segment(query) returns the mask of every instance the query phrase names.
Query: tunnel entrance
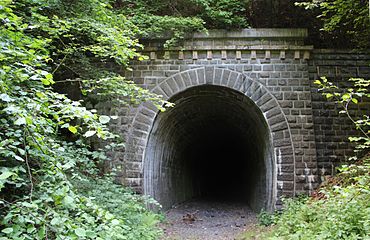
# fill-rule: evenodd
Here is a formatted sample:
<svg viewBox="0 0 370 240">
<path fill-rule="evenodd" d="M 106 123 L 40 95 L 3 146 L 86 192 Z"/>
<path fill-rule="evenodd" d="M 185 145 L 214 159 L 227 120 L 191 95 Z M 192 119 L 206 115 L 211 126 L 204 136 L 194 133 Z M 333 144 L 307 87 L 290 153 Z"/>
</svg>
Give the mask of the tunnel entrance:
<svg viewBox="0 0 370 240">
<path fill-rule="evenodd" d="M 255 212 L 263 208 L 268 209 L 271 201 L 272 191 L 272 157 L 270 143 L 270 133 L 263 115 L 258 107 L 249 98 L 234 90 L 225 87 L 209 85 L 203 85 L 188 89 L 172 97 L 170 101 L 176 103 L 175 107 L 157 115 L 150 133 L 145 153 L 144 168 L 144 188 L 145 194 L 151 195 L 166 209 L 176 204 L 195 198 L 219 201 L 237 201 L 247 203 Z"/>
</svg>

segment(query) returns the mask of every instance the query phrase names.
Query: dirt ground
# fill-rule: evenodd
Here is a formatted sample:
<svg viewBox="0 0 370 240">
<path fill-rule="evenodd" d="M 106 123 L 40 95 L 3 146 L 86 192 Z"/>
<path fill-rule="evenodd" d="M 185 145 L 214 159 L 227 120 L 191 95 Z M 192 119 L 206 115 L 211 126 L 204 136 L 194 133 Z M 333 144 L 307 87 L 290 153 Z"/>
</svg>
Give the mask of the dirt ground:
<svg viewBox="0 0 370 240">
<path fill-rule="evenodd" d="M 233 240 L 245 230 L 255 225 L 257 221 L 256 214 L 251 211 L 249 207 L 244 204 L 232 202 L 217 202 L 201 200 L 193 200 L 179 205 L 166 212 L 166 222 L 161 225 L 165 234 L 162 240 Z"/>
</svg>

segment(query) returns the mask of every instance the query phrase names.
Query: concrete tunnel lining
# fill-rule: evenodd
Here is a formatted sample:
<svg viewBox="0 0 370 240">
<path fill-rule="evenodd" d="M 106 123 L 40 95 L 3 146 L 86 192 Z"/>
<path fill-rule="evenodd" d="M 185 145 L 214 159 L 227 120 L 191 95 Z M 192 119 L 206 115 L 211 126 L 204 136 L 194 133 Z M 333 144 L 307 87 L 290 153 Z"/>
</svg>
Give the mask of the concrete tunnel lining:
<svg viewBox="0 0 370 240">
<path fill-rule="evenodd" d="M 271 202 L 272 192 L 272 180 L 273 170 L 270 134 L 268 126 L 260 109 L 246 96 L 234 90 L 225 87 L 208 85 L 203 85 L 190 88 L 173 96 L 170 101 L 176 103 L 175 107 L 157 115 L 150 133 L 145 153 L 144 164 L 144 193 L 153 196 L 166 210 L 175 204 L 194 198 L 206 198 L 212 200 L 225 200 L 242 201 L 249 205 L 255 212 L 263 208 L 268 209 Z"/>
</svg>

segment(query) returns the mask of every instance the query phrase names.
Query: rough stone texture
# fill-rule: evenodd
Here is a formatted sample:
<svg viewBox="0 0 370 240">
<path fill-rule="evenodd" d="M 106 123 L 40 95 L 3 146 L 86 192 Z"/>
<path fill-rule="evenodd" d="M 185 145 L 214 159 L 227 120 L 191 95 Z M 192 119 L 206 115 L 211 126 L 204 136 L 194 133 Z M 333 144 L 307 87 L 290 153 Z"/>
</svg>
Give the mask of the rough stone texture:
<svg viewBox="0 0 370 240">
<path fill-rule="evenodd" d="M 348 141 L 348 137 L 356 135 L 359 131 L 356 131 L 352 122 L 344 115 L 338 114 L 339 110 L 332 101 L 328 101 L 319 93 L 317 88 L 313 83 L 314 79 L 318 79 L 322 76 L 326 76 L 330 81 L 334 82 L 337 86 L 342 87 L 348 86 L 348 79 L 352 77 L 358 77 L 370 79 L 370 53 L 357 53 L 352 51 L 336 50 L 330 50 L 314 50 L 312 59 L 309 63 L 309 71 L 311 82 L 312 102 L 312 106 L 316 145 L 317 151 L 317 159 L 320 177 L 322 181 L 325 176 L 334 174 L 335 166 L 347 159 L 352 155 L 353 145 Z M 350 113 L 354 116 L 360 116 L 364 113 L 370 114 L 370 103 L 360 103 L 352 108 Z"/>
<path fill-rule="evenodd" d="M 116 153 L 113 164 L 124 167 L 118 178 L 122 184 L 130 186 L 138 192 L 154 196 L 167 207 L 194 196 L 194 190 L 189 183 L 191 174 L 186 173 L 186 168 L 180 164 L 184 159 L 182 144 L 187 147 L 201 127 L 197 129 L 187 121 L 197 119 L 207 126 L 207 117 L 198 117 L 203 114 L 212 116 L 212 109 L 217 112 L 217 116 L 231 122 L 233 126 L 243 122 L 245 126 L 237 129 L 249 152 L 253 144 L 247 141 L 246 133 L 256 119 L 260 119 L 260 125 L 256 124 L 252 137 L 257 138 L 261 133 L 266 135 L 256 142 L 264 148 L 256 153 L 255 161 L 249 166 L 257 168 L 256 178 L 266 183 L 265 188 L 253 185 L 253 181 L 246 183 L 245 187 L 259 193 L 249 199 L 250 205 L 255 205 L 255 210 L 262 208 L 272 209 L 281 206 L 281 196 L 292 196 L 302 193 L 308 194 L 317 187 L 323 174 L 331 173 L 331 161 L 338 157 L 345 156 L 349 153 L 350 145 L 342 140 L 354 131 L 348 125 L 343 125 L 344 119 L 338 119 L 333 106 L 322 99 L 310 82 L 318 75 L 330 75 L 346 77 L 355 73 L 370 74 L 365 62 L 370 60 L 363 55 L 342 54 L 319 51 L 312 51 L 312 47 L 303 45 L 306 30 L 261 30 L 251 29 L 239 33 L 213 32 L 207 36 L 198 34 L 184 42 L 183 46 L 164 50 L 161 47 L 162 39 L 145 40 L 146 46 L 143 52 L 150 59 L 142 61 L 132 61 L 131 67 L 133 71 L 125 73 L 126 77 L 171 101 L 179 102 L 173 109 L 161 114 L 151 103 L 145 103 L 135 108 L 124 108 L 116 110 L 115 115 L 121 116 L 116 125 L 126 142 L 125 152 Z M 206 100 L 217 99 L 224 99 L 219 101 L 212 101 L 215 107 L 207 106 L 196 110 L 200 99 L 208 94 L 213 95 Z M 226 183 L 228 175 L 221 171 L 219 175 Z M 234 168 L 244 167 L 237 161 Z M 186 104 L 186 98 L 190 102 L 194 100 L 196 104 Z M 334 125 L 340 121 L 342 127 Z M 226 160 L 225 167 L 232 161 Z M 262 167 L 257 166 L 262 162 Z"/>
<path fill-rule="evenodd" d="M 248 201 L 257 210 L 261 208 L 273 209 L 281 204 L 280 199 L 283 195 L 290 196 L 303 192 L 309 193 L 318 182 L 316 160 L 316 152 L 311 103 L 311 96 L 308 72 L 308 61 L 303 58 L 312 47 L 303 45 L 303 40 L 306 34 L 306 30 L 246 30 L 240 33 L 212 32 L 209 36 L 197 35 L 184 43 L 184 47 L 175 48 L 164 51 L 159 47 L 162 40 L 150 40 L 143 54 L 149 55 L 149 60 L 132 62 L 132 72 L 127 72 L 126 76 L 142 86 L 171 100 L 175 100 L 189 89 L 201 86 L 214 86 L 212 93 L 217 99 L 221 92 L 231 111 L 221 110 L 227 105 L 214 101 L 219 117 L 229 116 L 233 125 L 244 122 L 245 126 L 237 131 L 243 139 L 247 139 L 245 131 L 253 126 L 255 132 L 252 139 L 262 138 L 256 141 L 264 150 L 259 151 L 250 167 L 258 169 L 255 179 L 245 184 L 245 188 L 250 188 L 257 193 L 254 197 L 250 197 Z M 172 110 L 160 115 L 151 103 L 146 103 L 136 108 L 128 109 L 127 113 L 118 123 L 126 141 L 126 147 L 123 158 L 116 159 L 116 164 L 123 164 L 124 170 L 120 178 L 121 182 L 132 187 L 138 191 L 154 196 L 167 207 L 193 196 L 193 189 L 185 186 L 187 180 L 177 176 L 185 169 L 176 158 L 183 158 L 175 151 L 182 151 L 177 145 L 186 145 L 182 139 L 186 139 L 186 133 L 177 133 L 181 128 L 191 132 L 191 124 L 184 125 L 186 117 L 174 117 L 170 120 L 161 122 L 166 115 L 170 117 Z M 203 108 L 201 113 L 194 112 L 190 118 L 194 119 L 210 106 Z M 261 122 L 267 129 L 253 125 L 253 121 Z M 192 96 L 203 96 L 207 91 L 199 91 Z M 246 149 L 251 149 L 252 143 L 245 140 Z M 172 111 L 180 113 L 182 109 L 175 107 Z M 156 125 L 164 124 L 162 129 Z M 248 114 L 257 116 L 248 118 Z M 257 186 L 259 181 L 264 184 Z M 264 164 L 259 169 L 258 164 Z M 244 175 L 248 175 L 247 168 Z"/>
</svg>

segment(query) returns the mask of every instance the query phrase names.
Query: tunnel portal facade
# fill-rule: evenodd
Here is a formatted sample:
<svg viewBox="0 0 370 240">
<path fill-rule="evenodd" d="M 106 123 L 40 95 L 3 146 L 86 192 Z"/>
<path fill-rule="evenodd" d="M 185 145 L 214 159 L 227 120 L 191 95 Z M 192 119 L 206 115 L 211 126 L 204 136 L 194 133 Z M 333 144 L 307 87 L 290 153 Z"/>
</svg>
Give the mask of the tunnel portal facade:
<svg viewBox="0 0 370 240">
<path fill-rule="evenodd" d="M 183 48 L 164 50 L 159 48 L 160 44 L 152 40 L 146 44 L 145 53 L 149 59 L 139 62 L 134 62 L 132 75 L 127 77 L 141 76 L 142 85 L 176 105 L 164 112 L 160 112 L 150 103 L 145 103 L 136 108 L 130 109 L 131 117 L 127 133 L 122 176 L 125 184 L 134 187 L 139 192 L 152 196 L 166 209 L 175 204 L 197 197 L 217 199 L 228 198 L 246 202 L 257 212 L 263 209 L 271 210 L 280 205 L 281 196 L 292 196 L 300 192 L 311 191 L 317 182 L 317 170 L 309 82 L 307 71 L 310 46 L 303 46 L 304 30 L 267 32 L 250 30 L 245 32 L 220 34 L 211 32 L 208 36 L 197 35 L 187 42 Z"/>
<path fill-rule="evenodd" d="M 328 159 L 340 150 L 346 153 L 349 147 L 339 143 L 346 135 L 346 131 L 331 131 L 331 126 L 320 125 L 318 121 L 334 120 L 335 115 L 331 113 L 326 117 L 325 103 L 313 89 L 310 82 L 321 74 L 324 56 L 317 54 L 317 60 L 312 60 L 313 48 L 304 44 L 307 31 L 300 29 L 247 29 L 239 32 L 211 31 L 207 34 L 195 34 L 186 39 L 181 46 L 162 49 L 164 39 L 154 39 L 144 40 L 145 48 L 142 53 L 149 58 L 142 61 L 132 61 L 131 66 L 133 70 L 125 73 L 127 78 L 176 104 L 165 112 L 160 112 L 154 105 L 148 102 L 135 107 L 123 107 L 111 110 L 111 114 L 119 115 L 116 126 L 125 141 L 125 149 L 121 152 L 115 152 L 113 165 L 120 170 L 117 177 L 121 183 L 131 187 L 138 192 L 152 196 L 162 204 L 165 209 L 173 205 L 195 197 L 214 198 L 234 197 L 249 204 L 256 211 L 263 209 L 271 210 L 281 206 L 281 196 L 291 197 L 302 193 L 309 194 L 318 186 L 320 176 L 326 175 L 332 168 L 332 164 L 319 159 Z M 326 138 L 326 134 L 342 134 L 335 144 Z M 343 70 L 347 67 L 349 63 L 344 63 Z"/>
<path fill-rule="evenodd" d="M 270 209 L 275 206 L 278 192 L 283 189 L 284 185 L 291 186 L 290 191 L 294 191 L 294 149 L 291 133 L 287 119 L 277 100 L 263 84 L 235 71 L 211 66 L 191 69 L 177 74 L 161 82 L 153 91 L 166 97 L 170 101 L 176 105 L 164 112 L 159 112 L 148 103 L 141 106 L 133 123 L 134 129 L 138 132 L 139 126 L 146 123 L 150 125 L 140 131 L 145 146 L 138 149 L 143 158 L 141 162 L 142 176 L 142 191 L 158 200 L 166 209 L 173 205 L 197 197 L 220 199 L 225 197 L 247 202 L 254 210 Z"/>
</svg>

